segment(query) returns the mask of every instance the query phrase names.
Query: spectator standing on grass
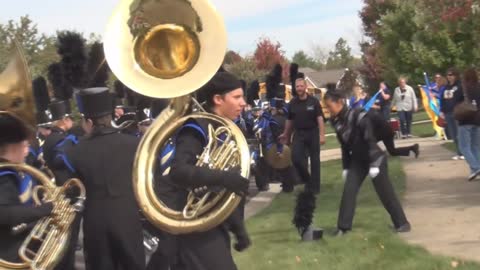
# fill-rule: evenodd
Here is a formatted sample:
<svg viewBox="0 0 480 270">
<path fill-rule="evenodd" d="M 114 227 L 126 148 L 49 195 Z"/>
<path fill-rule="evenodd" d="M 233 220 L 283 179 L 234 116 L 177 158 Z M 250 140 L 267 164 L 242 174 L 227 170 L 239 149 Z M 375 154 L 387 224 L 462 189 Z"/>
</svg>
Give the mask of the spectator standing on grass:
<svg viewBox="0 0 480 270">
<path fill-rule="evenodd" d="M 380 112 L 386 121 L 390 120 L 391 104 L 391 99 L 392 99 L 390 90 L 385 82 L 381 82 L 379 86 L 379 92 L 380 92 L 375 101 L 375 104 L 371 107 L 374 109 Z"/>
<path fill-rule="evenodd" d="M 393 99 L 392 104 L 396 107 L 400 120 L 401 130 L 403 139 L 412 137 L 411 132 L 411 128 L 413 116 L 413 113 L 418 111 L 418 105 L 417 98 L 413 89 L 411 86 L 407 85 L 407 81 L 405 77 L 400 77 L 398 81 L 399 85 L 395 90 Z"/>
<path fill-rule="evenodd" d="M 452 158 L 455 160 L 464 159 L 464 158 L 459 147 L 458 136 L 458 122 L 454 117 L 454 113 L 453 113 L 455 106 L 463 101 L 463 92 L 461 83 L 459 73 L 456 69 L 450 68 L 447 72 L 447 80 L 448 82 L 446 87 L 442 94 L 440 104 L 441 117 L 444 118 L 447 124 L 447 134 L 448 138 L 454 140 L 455 145 L 457 150 L 457 154 Z"/>
<path fill-rule="evenodd" d="M 469 166 L 471 173 L 468 180 L 472 181 L 480 175 L 480 118 L 477 111 L 471 117 L 459 121 L 458 140 L 460 150 Z M 463 77 L 463 86 L 465 93 L 463 100 L 465 100 L 473 105 L 477 106 L 477 110 L 480 108 L 480 85 L 477 70 L 472 68 L 465 71 Z"/>
</svg>

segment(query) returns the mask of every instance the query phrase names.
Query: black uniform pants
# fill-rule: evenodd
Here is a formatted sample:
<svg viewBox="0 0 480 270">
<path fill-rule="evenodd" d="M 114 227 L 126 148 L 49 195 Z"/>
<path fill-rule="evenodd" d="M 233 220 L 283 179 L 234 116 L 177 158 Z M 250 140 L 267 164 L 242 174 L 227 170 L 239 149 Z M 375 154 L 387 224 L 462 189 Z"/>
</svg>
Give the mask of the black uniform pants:
<svg viewBox="0 0 480 270">
<path fill-rule="evenodd" d="M 86 211 L 84 215 L 84 245 L 86 256 L 86 270 L 141 270 L 145 269 L 145 258 L 143 242 L 143 233 L 139 215 L 135 205 L 131 205 L 131 199 L 127 202 L 120 199 L 107 199 L 103 200 L 97 200 L 86 206 Z"/>
<path fill-rule="evenodd" d="M 236 270 L 237 268 L 231 254 L 231 250 L 230 237 L 226 229 L 220 226 L 209 231 L 201 233 L 195 233 L 177 236 L 179 252 L 178 258 L 178 262 L 175 266 L 171 267 L 171 270 Z"/>
<path fill-rule="evenodd" d="M 412 149 L 412 147 L 400 147 L 396 148 L 394 143 L 394 139 L 393 134 L 390 138 L 390 136 L 382 140 L 388 152 L 391 156 L 409 156 Z"/>
<path fill-rule="evenodd" d="M 357 161 L 352 161 L 344 187 L 338 219 L 338 229 L 347 231 L 352 229 L 352 224 L 356 206 L 356 201 L 358 192 L 364 180 L 367 176 L 369 172 L 369 164 L 363 164 Z M 376 192 L 385 208 L 390 215 L 393 223 L 396 228 L 406 224 L 408 222 L 401 205 L 394 191 L 394 189 L 388 177 L 388 171 L 387 160 L 385 156 L 383 163 L 380 167 L 380 172 L 378 176 L 372 180 Z"/>
<path fill-rule="evenodd" d="M 256 186 L 260 189 L 267 187 L 273 175 L 277 176 L 282 183 L 282 188 L 287 191 L 292 190 L 297 180 L 297 176 L 294 167 L 290 166 L 284 169 L 273 170 L 264 159 L 265 158 L 260 158 L 257 162 L 255 170 L 255 176 Z"/>
<path fill-rule="evenodd" d="M 306 187 L 316 193 L 320 192 L 320 145 L 319 128 L 303 130 L 296 130 L 293 138 L 292 155 L 293 163 L 301 179 L 306 185 Z M 308 162 L 307 157 L 310 157 L 310 169 L 311 175 L 309 174 L 307 166 Z"/>
</svg>

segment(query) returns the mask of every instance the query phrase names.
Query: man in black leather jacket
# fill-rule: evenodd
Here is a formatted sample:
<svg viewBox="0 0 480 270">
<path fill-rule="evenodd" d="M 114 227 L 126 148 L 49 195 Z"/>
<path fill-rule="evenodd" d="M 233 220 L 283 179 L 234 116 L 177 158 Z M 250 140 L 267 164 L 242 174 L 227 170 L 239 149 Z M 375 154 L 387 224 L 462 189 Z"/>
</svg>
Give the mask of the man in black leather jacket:
<svg viewBox="0 0 480 270">
<path fill-rule="evenodd" d="M 337 235 L 342 235 L 352 229 L 352 225 L 356 204 L 356 198 L 362 183 L 367 176 L 371 177 L 376 191 L 383 205 L 390 215 L 396 232 L 406 232 L 410 231 L 410 225 L 406 217 L 388 176 L 387 156 L 380 148 L 377 143 L 372 124 L 365 111 L 361 110 L 349 109 L 345 106 L 343 96 L 336 91 L 328 91 L 325 98 L 327 107 L 331 113 L 335 130 L 342 147 L 343 175 L 345 183 L 339 214 L 337 228 L 338 228 Z"/>
</svg>

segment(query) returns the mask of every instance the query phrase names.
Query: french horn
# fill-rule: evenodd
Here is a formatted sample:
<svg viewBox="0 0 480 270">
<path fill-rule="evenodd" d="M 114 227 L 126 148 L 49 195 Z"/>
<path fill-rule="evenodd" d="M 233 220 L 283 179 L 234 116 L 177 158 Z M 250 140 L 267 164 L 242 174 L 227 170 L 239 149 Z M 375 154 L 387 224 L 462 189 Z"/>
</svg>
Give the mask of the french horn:
<svg viewBox="0 0 480 270">
<path fill-rule="evenodd" d="M 196 165 L 218 170 L 228 170 L 239 167 L 241 175 L 248 179 L 250 166 L 250 156 L 247 142 L 241 130 L 231 121 L 215 115 L 203 112 L 190 113 L 194 99 L 190 95 L 209 81 L 215 74 L 223 62 L 227 47 L 226 31 L 223 19 L 208 0 L 123 0 L 114 12 L 107 27 L 104 42 L 105 55 L 111 69 L 118 79 L 131 89 L 141 94 L 156 98 L 171 98 L 170 104 L 156 119 L 143 137 L 137 150 L 134 164 L 133 179 L 134 193 L 141 210 L 150 223 L 161 230 L 174 234 L 181 234 L 206 231 L 222 223 L 236 208 L 241 200 L 241 196 L 224 190 L 217 192 L 207 192 L 200 196 L 191 190 L 182 212 L 172 209 L 159 199 L 154 190 L 154 173 L 160 150 L 184 124 L 187 119 L 206 119 L 219 125 L 217 129 L 209 128 L 209 141 Z M 220 134 L 227 136 L 221 145 L 217 143 L 217 139 Z"/>
<path fill-rule="evenodd" d="M 50 270 L 54 268 L 62 258 L 67 248 L 70 235 L 70 227 L 77 213 L 83 210 L 83 203 L 85 199 L 85 189 L 82 183 L 77 179 L 70 179 L 61 187 L 57 187 L 48 176 L 33 167 L 24 164 L 0 163 L 0 169 L 10 169 L 22 174 L 28 174 L 41 184 L 33 188 L 33 200 L 37 206 L 45 202 L 52 202 L 54 206 L 51 215 L 40 219 L 34 226 L 23 242 L 18 252 L 21 262 L 11 262 L 0 259 L 0 269 L 12 270 L 17 269 L 25 269 Z M 13 55 L 5 70 L 0 76 L 0 114 L 9 114 L 35 127 L 35 116 L 30 74 L 24 55 L 18 43 L 14 41 L 14 48 Z M 66 196 L 66 191 L 71 188 L 78 188 L 79 195 L 74 203 Z M 30 226 L 26 224 L 20 224 L 12 228 L 12 233 L 21 233 Z"/>
</svg>

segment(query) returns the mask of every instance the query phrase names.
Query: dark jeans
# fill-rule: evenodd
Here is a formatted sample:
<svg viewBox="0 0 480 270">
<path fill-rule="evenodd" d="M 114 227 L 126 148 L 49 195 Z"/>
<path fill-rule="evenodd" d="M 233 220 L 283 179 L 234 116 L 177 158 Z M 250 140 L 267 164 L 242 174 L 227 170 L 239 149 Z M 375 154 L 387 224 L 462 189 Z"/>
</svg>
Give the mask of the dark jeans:
<svg viewBox="0 0 480 270">
<path fill-rule="evenodd" d="M 412 111 L 399 111 L 398 113 L 400 120 L 401 129 L 402 135 L 409 135 L 411 134 L 411 130 L 412 118 L 413 114 Z"/>
<path fill-rule="evenodd" d="M 357 195 L 362 184 L 369 172 L 369 164 L 363 164 L 353 160 L 347 176 L 341 201 L 341 204 L 338 219 L 338 229 L 347 231 L 352 229 L 352 225 L 356 206 Z M 401 205 L 396 195 L 393 187 L 389 179 L 388 172 L 387 158 L 385 157 L 380 168 L 380 172 L 378 176 L 372 180 L 376 192 L 385 208 L 390 215 L 393 223 L 396 228 L 406 224 L 408 222 Z"/>
<path fill-rule="evenodd" d="M 316 193 L 320 192 L 320 145 L 319 128 L 306 130 L 296 130 L 293 138 L 292 155 L 293 163 L 301 180 L 306 184 L 306 187 Z M 307 166 L 308 162 L 307 157 L 310 157 L 310 167 L 311 175 L 309 174 Z"/>
<path fill-rule="evenodd" d="M 386 105 L 381 107 L 381 112 L 385 120 L 389 121 L 390 119 L 391 109 L 391 105 Z"/>
<path fill-rule="evenodd" d="M 453 112 L 451 113 L 445 113 L 445 119 L 447 123 L 447 130 L 446 128 L 448 138 L 452 140 L 454 140 L 455 145 L 457 150 L 457 154 L 461 156 L 461 152 L 459 147 L 458 136 L 458 123 L 456 119 L 454 117 Z"/>
<path fill-rule="evenodd" d="M 465 157 L 465 159 L 468 164 L 470 168 L 471 173 L 475 173 L 480 170 L 480 127 L 472 125 L 460 125 L 459 130 L 458 136 L 459 146 L 461 151 Z"/>
</svg>

